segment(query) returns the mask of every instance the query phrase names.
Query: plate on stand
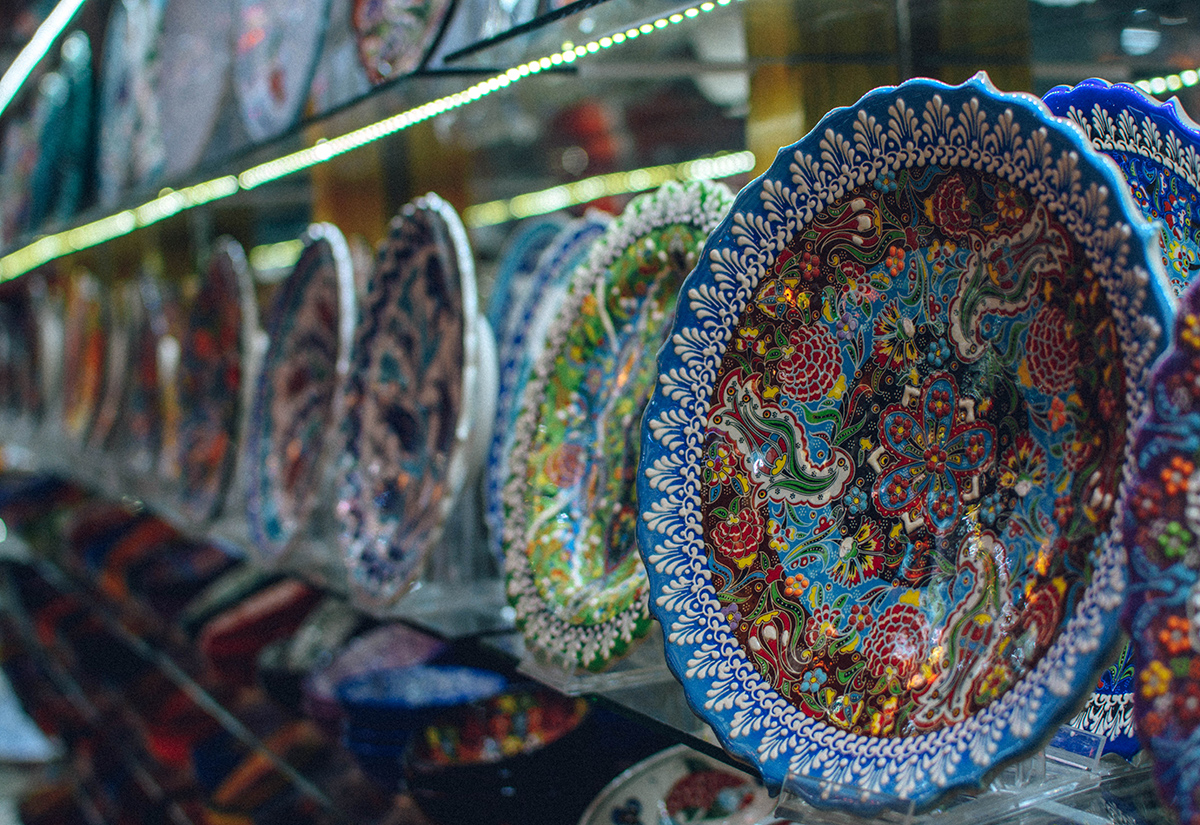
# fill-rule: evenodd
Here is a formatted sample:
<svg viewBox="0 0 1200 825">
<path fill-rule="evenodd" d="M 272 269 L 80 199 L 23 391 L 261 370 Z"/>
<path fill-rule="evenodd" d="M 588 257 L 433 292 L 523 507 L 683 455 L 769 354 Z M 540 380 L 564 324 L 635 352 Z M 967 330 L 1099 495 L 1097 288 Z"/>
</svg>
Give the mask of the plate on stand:
<svg viewBox="0 0 1200 825">
<path fill-rule="evenodd" d="M 528 649 L 562 667 L 600 670 L 650 630 L 645 574 L 634 541 L 637 504 L 634 487 L 639 448 L 638 422 L 655 382 L 655 354 L 664 341 L 683 280 L 700 258 L 707 236 L 731 205 L 731 192 L 720 183 L 670 183 L 656 192 L 636 198 L 593 245 L 588 258 L 572 278 L 569 291 L 549 329 L 544 348 L 527 383 L 517 417 L 504 492 L 504 537 L 507 590 Z"/>
<path fill-rule="evenodd" d="M 355 0 L 352 20 L 357 35 L 359 58 L 372 85 L 411 73 L 422 67 L 428 55 L 436 45 L 446 24 L 455 0 Z"/>
<path fill-rule="evenodd" d="M 854 106 L 833 111 L 741 193 L 686 285 L 668 345 L 660 352 L 658 389 L 643 419 L 639 538 L 650 581 L 650 605 L 667 633 L 666 656 L 694 710 L 714 728 L 728 751 L 758 767 L 769 787 L 785 785 L 812 805 L 877 812 L 882 808 L 928 807 L 951 788 L 976 785 L 997 766 L 1036 749 L 1079 706 L 1114 647 L 1126 579 L 1117 494 L 1132 465 L 1127 436 L 1143 408 L 1150 364 L 1164 347 L 1172 304 L 1153 237 L 1110 162 L 1030 95 L 999 93 L 982 74 L 957 87 L 923 79 L 872 91 Z"/>
<path fill-rule="evenodd" d="M 463 225 L 451 206 L 431 193 L 405 206 L 393 221 L 388 238 L 381 245 L 356 329 L 342 430 L 344 448 L 338 464 L 342 479 L 337 514 L 353 600 L 370 610 L 382 611 L 404 595 L 420 574 L 431 548 L 436 545 L 465 482 L 480 344 L 475 323 L 478 308 L 473 261 Z"/>
</svg>

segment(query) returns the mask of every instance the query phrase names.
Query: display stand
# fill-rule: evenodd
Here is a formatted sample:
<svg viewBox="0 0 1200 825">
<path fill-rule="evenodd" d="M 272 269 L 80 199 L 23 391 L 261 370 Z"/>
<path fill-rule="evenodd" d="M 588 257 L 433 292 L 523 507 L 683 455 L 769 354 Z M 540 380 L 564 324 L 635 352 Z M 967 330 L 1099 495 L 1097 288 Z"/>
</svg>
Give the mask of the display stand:
<svg viewBox="0 0 1200 825">
<path fill-rule="evenodd" d="M 520 649 L 518 672 L 551 687 L 564 695 L 573 696 L 604 693 L 646 685 L 673 682 L 674 678 L 665 662 L 664 643 L 661 627 L 654 623 L 648 636 L 636 644 L 629 653 L 612 664 L 603 672 L 592 672 L 581 669 L 570 669 L 539 659 L 522 645 Z"/>
</svg>

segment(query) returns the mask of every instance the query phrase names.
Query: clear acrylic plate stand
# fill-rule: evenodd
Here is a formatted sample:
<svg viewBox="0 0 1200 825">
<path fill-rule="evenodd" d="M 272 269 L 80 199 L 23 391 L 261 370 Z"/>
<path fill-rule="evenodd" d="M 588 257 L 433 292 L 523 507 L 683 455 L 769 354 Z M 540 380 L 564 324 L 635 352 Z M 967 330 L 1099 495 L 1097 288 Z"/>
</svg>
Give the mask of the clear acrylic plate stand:
<svg viewBox="0 0 1200 825">
<path fill-rule="evenodd" d="M 980 825 L 991 825 L 1040 811 L 1063 819 L 1062 809 L 1075 810 L 1056 801 L 1099 787 L 1104 775 L 1100 759 L 1105 737 L 1064 726 L 1051 743 L 1032 756 L 999 770 L 982 790 L 960 791 L 932 810 L 918 812 L 913 802 L 830 781 L 790 775 L 785 780 L 775 812 L 778 818 L 804 822 L 808 825 Z M 802 786 L 815 791 L 822 804 L 811 804 L 795 789 Z M 1083 825 L 1097 825 L 1083 812 L 1074 820 Z M 857 809 L 862 815 L 847 813 L 845 809 Z"/>
</svg>

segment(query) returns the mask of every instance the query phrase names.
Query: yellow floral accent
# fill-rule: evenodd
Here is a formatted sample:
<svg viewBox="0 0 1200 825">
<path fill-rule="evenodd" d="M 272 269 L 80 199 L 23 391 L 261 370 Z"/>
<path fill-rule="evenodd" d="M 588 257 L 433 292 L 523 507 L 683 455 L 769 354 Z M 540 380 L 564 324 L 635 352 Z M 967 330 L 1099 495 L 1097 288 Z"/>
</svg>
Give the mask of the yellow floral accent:
<svg viewBox="0 0 1200 825">
<path fill-rule="evenodd" d="M 1152 699 L 1167 692 L 1172 675 L 1170 670 L 1160 661 L 1155 660 L 1150 663 L 1147 669 L 1140 674 L 1142 696 L 1146 699 Z"/>
</svg>

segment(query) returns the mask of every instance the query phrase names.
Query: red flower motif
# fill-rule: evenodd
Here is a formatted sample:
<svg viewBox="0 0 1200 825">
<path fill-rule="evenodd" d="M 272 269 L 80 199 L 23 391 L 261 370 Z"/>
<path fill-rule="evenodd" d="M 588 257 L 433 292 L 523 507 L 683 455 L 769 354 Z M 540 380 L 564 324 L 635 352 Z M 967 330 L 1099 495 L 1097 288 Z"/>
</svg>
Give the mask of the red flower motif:
<svg viewBox="0 0 1200 825">
<path fill-rule="evenodd" d="M 822 649 L 840 635 L 841 611 L 826 603 L 816 609 L 809 618 L 805 626 L 805 642 L 808 647 L 817 650 Z"/>
<path fill-rule="evenodd" d="M 950 237 L 960 237 L 966 234 L 971 225 L 970 202 L 966 188 L 960 176 L 955 175 L 943 181 L 932 196 L 925 201 L 925 213 L 937 227 Z"/>
<path fill-rule="evenodd" d="M 719 523 L 712 531 L 713 539 L 725 555 L 735 559 L 745 558 L 756 552 L 764 534 L 764 520 L 758 510 L 750 506 L 746 506 Z"/>
<path fill-rule="evenodd" d="M 891 672 L 903 682 L 915 673 L 924 657 L 930 634 L 929 621 L 915 605 L 900 602 L 890 606 L 879 618 L 866 640 L 864 650 L 869 671 L 877 677 Z"/>
<path fill-rule="evenodd" d="M 548 480 L 556 486 L 562 488 L 570 487 L 582 480 L 585 470 L 583 458 L 585 451 L 584 447 L 579 444 L 567 442 L 561 444 L 552 451 L 545 461 L 544 470 Z"/>
<path fill-rule="evenodd" d="M 1036 388 L 1049 395 L 1056 394 L 1070 389 L 1074 383 L 1074 375 L 1078 360 L 1078 341 L 1067 332 L 1067 318 L 1060 308 L 1053 306 L 1044 306 L 1035 316 L 1030 326 L 1026 343 L 1026 349 L 1030 376 Z"/>
<path fill-rule="evenodd" d="M 798 326 L 792 331 L 789 341 L 791 352 L 780 361 L 776 373 L 777 379 L 784 390 L 801 402 L 812 402 L 823 398 L 834 385 L 839 371 L 839 352 L 837 342 L 833 334 L 824 325 Z"/>
</svg>

